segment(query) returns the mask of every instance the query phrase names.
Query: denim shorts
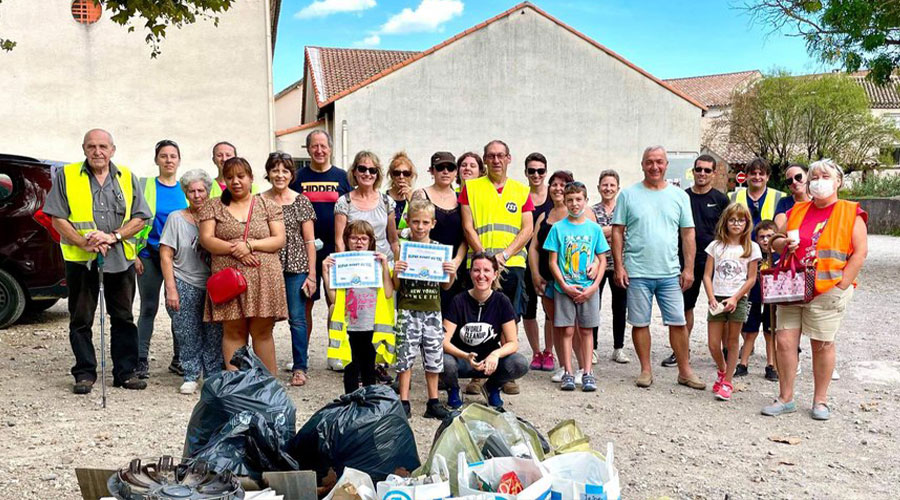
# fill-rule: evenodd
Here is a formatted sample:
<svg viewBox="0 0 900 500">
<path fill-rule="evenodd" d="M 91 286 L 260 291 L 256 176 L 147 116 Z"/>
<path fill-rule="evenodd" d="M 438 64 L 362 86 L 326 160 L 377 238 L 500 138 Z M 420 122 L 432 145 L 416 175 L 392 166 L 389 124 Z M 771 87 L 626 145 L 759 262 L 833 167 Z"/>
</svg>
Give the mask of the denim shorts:
<svg viewBox="0 0 900 500">
<path fill-rule="evenodd" d="M 662 314 L 663 323 L 670 326 L 681 326 L 686 325 L 684 310 L 684 300 L 679 281 L 679 276 L 664 278 L 629 278 L 629 284 L 627 288 L 627 322 L 633 326 L 638 327 L 650 326 L 651 321 L 652 301 L 654 294 Z"/>
</svg>

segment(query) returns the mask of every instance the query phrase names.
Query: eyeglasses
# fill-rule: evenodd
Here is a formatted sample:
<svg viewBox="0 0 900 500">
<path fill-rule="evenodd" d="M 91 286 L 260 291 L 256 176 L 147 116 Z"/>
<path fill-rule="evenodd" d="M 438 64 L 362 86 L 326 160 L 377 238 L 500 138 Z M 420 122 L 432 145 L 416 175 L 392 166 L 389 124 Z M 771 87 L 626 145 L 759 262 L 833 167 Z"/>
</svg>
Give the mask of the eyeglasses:
<svg viewBox="0 0 900 500">
<path fill-rule="evenodd" d="M 366 167 L 362 165 L 356 165 L 355 170 L 359 173 L 367 173 L 378 176 L 379 170 L 377 167 Z"/>
<path fill-rule="evenodd" d="M 348 237 L 348 241 L 353 242 L 369 243 L 369 236 L 367 235 L 351 235 Z"/>
<path fill-rule="evenodd" d="M 527 175 L 541 175 L 541 176 L 546 174 L 546 168 L 527 168 L 526 171 Z"/>
<path fill-rule="evenodd" d="M 487 154 L 484 156 L 484 160 L 487 161 L 491 161 L 495 159 L 501 160 L 507 158 L 509 155 L 506 153 L 498 153 L 496 154 Z"/>
<path fill-rule="evenodd" d="M 714 169 L 710 168 L 696 167 L 692 170 L 696 173 L 701 173 L 710 174 L 714 172 Z"/>
<path fill-rule="evenodd" d="M 741 219 L 729 218 L 727 221 L 728 224 L 737 226 L 741 226 L 746 225 L 747 222 L 746 219 Z"/>
<path fill-rule="evenodd" d="M 410 177 L 412 176 L 412 172 L 408 170 L 394 170 L 392 171 L 391 172 L 391 176 L 396 178 L 399 177 Z"/>
<path fill-rule="evenodd" d="M 457 165 L 450 163 L 444 163 L 436 165 L 432 167 L 435 172 L 442 172 L 447 171 L 452 172 L 457 170 Z"/>
<path fill-rule="evenodd" d="M 790 184 L 795 183 L 799 183 L 803 182 L 803 174 L 801 173 L 797 173 L 799 174 L 795 174 L 793 177 L 789 177 L 785 180 Z"/>
</svg>

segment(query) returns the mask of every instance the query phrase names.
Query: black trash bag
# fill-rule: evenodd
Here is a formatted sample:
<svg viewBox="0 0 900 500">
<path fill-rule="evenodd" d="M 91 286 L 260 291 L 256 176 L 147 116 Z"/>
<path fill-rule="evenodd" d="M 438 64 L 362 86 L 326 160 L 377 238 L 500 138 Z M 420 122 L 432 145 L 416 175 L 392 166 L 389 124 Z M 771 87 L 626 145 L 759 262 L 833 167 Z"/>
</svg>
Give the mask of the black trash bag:
<svg viewBox="0 0 900 500">
<path fill-rule="evenodd" d="M 243 455 L 243 468 L 254 473 L 271 470 L 296 470 L 296 464 L 281 452 L 295 433 L 296 408 L 280 384 L 269 372 L 247 345 L 236 351 L 231 361 L 233 365 L 238 367 L 238 371 L 223 371 L 207 379 L 203 386 L 200 399 L 195 406 L 187 428 L 183 456 L 192 458 L 203 449 L 204 459 L 212 463 L 237 463 L 230 457 Z M 221 460 L 217 457 L 215 443 L 221 447 Z M 240 419 L 234 418 L 249 411 Z M 232 472 L 239 473 L 233 466 Z"/>
<path fill-rule="evenodd" d="M 399 398 L 390 387 L 375 385 L 361 388 L 330 403 L 315 413 L 288 444 L 287 451 L 297 462 L 301 470 L 315 470 L 319 481 L 326 475 L 329 468 L 333 468 L 339 477 L 343 472 L 344 467 L 350 467 L 369 474 L 376 483 L 402 466 L 411 472 L 420 466 L 415 440 Z"/>
<path fill-rule="evenodd" d="M 194 453 L 190 459 L 209 462 L 211 469 L 220 472 L 228 470 L 239 476 L 248 476 L 255 480 L 261 479 L 262 473 L 268 471 L 298 470 L 298 463 L 282 449 L 284 444 L 274 427 L 257 411 L 244 411 L 234 415 L 205 445 Z"/>
</svg>

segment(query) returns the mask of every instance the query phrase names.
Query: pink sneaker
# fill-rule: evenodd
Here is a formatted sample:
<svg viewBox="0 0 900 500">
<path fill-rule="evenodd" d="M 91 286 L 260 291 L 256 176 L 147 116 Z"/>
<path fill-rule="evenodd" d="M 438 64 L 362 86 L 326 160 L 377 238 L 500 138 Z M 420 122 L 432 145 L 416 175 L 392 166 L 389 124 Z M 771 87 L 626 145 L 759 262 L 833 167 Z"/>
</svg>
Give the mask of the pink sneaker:
<svg viewBox="0 0 900 500">
<path fill-rule="evenodd" d="M 541 370 L 543 365 L 543 353 L 534 353 L 530 366 L 530 370 Z"/>
<path fill-rule="evenodd" d="M 543 354 L 542 371 L 553 371 L 555 368 L 555 361 L 554 356 L 552 352 L 544 352 Z"/>
<path fill-rule="evenodd" d="M 721 385 L 717 391 L 715 391 L 715 397 L 722 401 L 730 401 L 733 390 L 733 384 L 723 381 Z"/>
<path fill-rule="evenodd" d="M 724 382 L 725 372 L 723 371 L 717 371 L 717 375 L 716 380 L 713 385 L 712 390 L 714 393 L 718 393 L 718 392 L 721 387 L 723 382 Z"/>
</svg>

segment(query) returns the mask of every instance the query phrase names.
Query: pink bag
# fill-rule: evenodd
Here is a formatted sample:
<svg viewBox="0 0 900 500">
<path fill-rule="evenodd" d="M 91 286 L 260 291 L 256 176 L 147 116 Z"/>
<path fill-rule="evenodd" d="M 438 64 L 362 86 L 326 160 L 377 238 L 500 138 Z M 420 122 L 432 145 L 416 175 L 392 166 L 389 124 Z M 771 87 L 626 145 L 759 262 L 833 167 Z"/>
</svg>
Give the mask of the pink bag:
<svg viewBox="0 0 900 500">
<path fill-rule="evenodd" d="M 801 304 L 810 302 L 814 296 L 815 286 L 815 269 L 813 265 L 803 264 L 793 251 L 781 258 L 777 266 L 760 271 L 760 279 L 762 299 L 763 304 Z"/>
</svg>

